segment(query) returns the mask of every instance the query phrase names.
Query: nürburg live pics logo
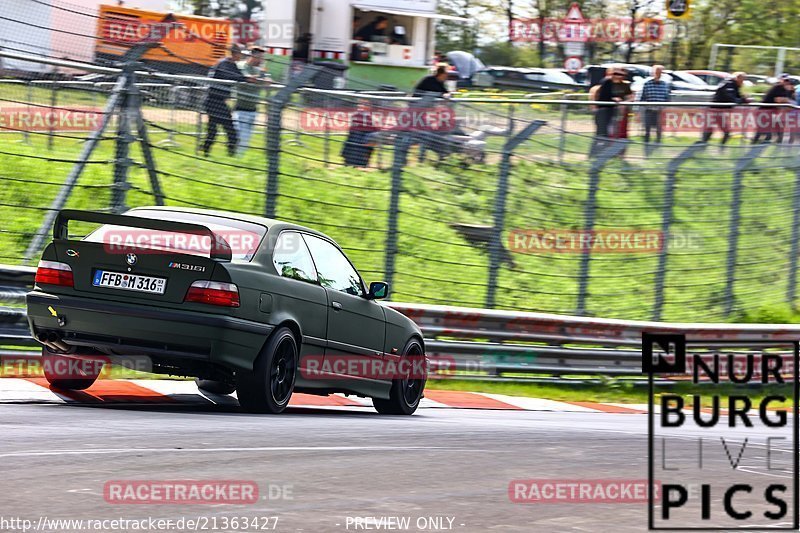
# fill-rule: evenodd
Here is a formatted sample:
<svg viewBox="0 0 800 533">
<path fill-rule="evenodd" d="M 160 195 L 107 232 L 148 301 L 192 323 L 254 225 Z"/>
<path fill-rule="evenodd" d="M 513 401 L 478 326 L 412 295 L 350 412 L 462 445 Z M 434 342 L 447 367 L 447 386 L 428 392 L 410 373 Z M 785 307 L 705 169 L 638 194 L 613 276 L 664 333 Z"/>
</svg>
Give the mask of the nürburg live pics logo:
<svg viewBox="0 0 800 533">
<path fill-rule="evenodd" d="M 798 362 L 798 341 L 771 340 L 768 333 L 744 337 L 706 330 L 684 333 L 658 334 L 642 333 L 642 366 L 649 383 L 648 444 L 648 526 L 650 530 L 721 530 L 754 531 L 797 530 L 800 525 L 798 518 L 798 383 L 796 373 Z"/>
</svg>

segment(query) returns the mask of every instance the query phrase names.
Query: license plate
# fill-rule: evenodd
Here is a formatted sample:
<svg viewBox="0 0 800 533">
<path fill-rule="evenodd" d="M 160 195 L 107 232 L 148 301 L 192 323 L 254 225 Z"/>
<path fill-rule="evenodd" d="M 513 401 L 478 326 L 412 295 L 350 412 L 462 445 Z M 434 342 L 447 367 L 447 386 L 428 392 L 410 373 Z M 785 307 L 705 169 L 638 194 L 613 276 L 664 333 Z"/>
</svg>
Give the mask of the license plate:
<svg viewBox="0 0 800 533">
<path fill-rule="evenodd" d="M 92 285 L 98 287 L 120 289 L 138 292 L 157 294 L 161 294 L 165 293 L 166 278 L 153 277 L 114 272 L 102 270 L 95 270 Z"/>
</svg>

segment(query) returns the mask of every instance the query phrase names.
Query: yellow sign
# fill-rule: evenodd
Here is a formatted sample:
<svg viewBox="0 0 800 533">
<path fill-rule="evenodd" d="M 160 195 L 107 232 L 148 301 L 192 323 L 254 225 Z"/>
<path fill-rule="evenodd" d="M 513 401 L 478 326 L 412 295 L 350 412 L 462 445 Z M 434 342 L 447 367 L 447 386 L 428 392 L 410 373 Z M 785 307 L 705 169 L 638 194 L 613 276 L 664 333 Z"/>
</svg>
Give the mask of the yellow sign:
<svg viewBox="0 0 800 533">
<path fill-rule="evenodd" d="M 666 5 L 667 17 L 670 19 L 688 19 L 690 14 L 690 4 L 691 0 L 666 0 Z"/>
</svg>

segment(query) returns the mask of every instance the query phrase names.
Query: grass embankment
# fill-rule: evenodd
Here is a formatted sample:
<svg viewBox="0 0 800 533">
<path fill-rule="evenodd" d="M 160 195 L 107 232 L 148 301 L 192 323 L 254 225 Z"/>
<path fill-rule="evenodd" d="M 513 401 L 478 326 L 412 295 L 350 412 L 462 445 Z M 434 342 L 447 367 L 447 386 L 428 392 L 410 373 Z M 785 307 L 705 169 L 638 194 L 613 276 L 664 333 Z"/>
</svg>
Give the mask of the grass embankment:
<svg viewBox="0 0 800 533">
<path fill-rule="evenodd" d="M 399 225 L 399 249 L 393 294 L 395 300 L 483 307 L 489 266 L 486 248 L 469 243 L 452 224 L 491 225 L 498 169 L 493 162 L 463 168 L 455 155 L 438 166 L 418 162 L 415 148 L 403 178 Z M 390 179 L 389 170 L 362 170 L 340 166 L 340 137 L 330 140 L 325 167 L 325 142 L 319 137 L 302 136 L 300 145 L 284 139 L 277 217 L 320 228 L 342 243 L 368 280 L 383 278 Z M 716 146 L 683 168 L 676 182 L 672 230 L 689 240 L 669 249 L 663 320 L 724 321 L 723 306 L 733 178 L 731 154 L 718 154 Z M 744 174 L 735 288 L 736 310 L 742 312 L 785 301 L 794 174 L 778 168 Z M 51 152 L 43 135 L 31 135 L 29 144 L 22 143 L 20 135 L 4 134 L 0 158 L 2 186 L 0 193 L 0 261 L 16 264 L 72 165 L 45 159 L 75 159 L 82 145 L 79 139 L 56 138 Z M 194 138 L 178 135 L 179 148 L 153 151 L 168 204 L 209 207 L 262 214 L 265 206 L 266 175 L 263 150 L 251 150 L 241 159 L 226 158 L 220 145 L 210 160 L 194 157 Z M 511 176 L 506 223 L 508 229 L 579 229 L 584 227 L 588 172 L 584 162 L 561 165 L 543 163 L 559 139 L 555 135 L 530 141 L 521 148 Z M 572 313 L 577 306 L 579 253 L 512 253 L 500 272 L 497 308 Z M 600 178 L 594 227 L 598 229 L 660 229 L 664 204 L 664 172 L 632 153 L 631 162 L 612 161 Z M 658 253 L 630 254 L 593 254 L 590 268 L 588 310 L 595 316 L 648 319 L 652 314 Z M 112 142 L 106 139 L 92 157 L 97 163 L 88 165 L 67 205 L 74 208 L 101 209 L 110 206 Z M 144 169 L 133 167 L 126 201 L 129 207 L 154 203 Z M 568 138 L 568 153 L 585 153 L 589 138 Z M 392 155 L 390 146 L 380 154 L 384 168 L 389 167 Z M 153 142 L 165 141 L 165 135 L 152 131 Z M 132 147 L 132 158 L 142 161 L 138 146 Z M 263 146 L 263 136 L 255 136 L 254 146 Z"/>
</svg>

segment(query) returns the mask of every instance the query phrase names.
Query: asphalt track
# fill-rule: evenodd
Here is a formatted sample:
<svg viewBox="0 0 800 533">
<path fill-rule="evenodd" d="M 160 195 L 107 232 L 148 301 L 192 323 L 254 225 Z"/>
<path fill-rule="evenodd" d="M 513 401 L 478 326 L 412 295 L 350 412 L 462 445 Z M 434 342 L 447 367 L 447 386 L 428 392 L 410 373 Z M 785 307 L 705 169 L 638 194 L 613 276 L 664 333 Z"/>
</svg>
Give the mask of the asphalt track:
<svg viewBox="0 0 800 533">
<path fill-rule="evenodd" d="M 377 531 L 354 526 L 355 517 L 410 517 L 410 531 L 604 531 L 646 531 L 647 510 L 644 503 L 519 504 L 509 501 L 509 481 L 516 479 L 647 479 L 646 415 L 632 414 L 461 409 L 422 409 L 412 417 L 382 417 L 366 409 L 294 407 L 279 416 L 243 414 L 233 405 L 106 404 L 101 405 L 21 403 L 0 405 L 1 516 L 28 518 L 36 525 L 40 519 L 172 518 L 278 517 L 276 532 Z M 253 480 L 265 494 L 269 486 L 288 488 L 290 494 L 248 505 L 123 505 L 106 503 L 102 489 L 107 481 L 118 480 Z M 425 517 L 440 517 L 445 527 L 422 529 Z M 216 531 L 237 531 L 218 527 Z"/>
</svg>

